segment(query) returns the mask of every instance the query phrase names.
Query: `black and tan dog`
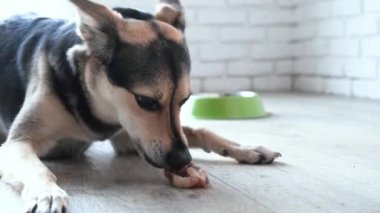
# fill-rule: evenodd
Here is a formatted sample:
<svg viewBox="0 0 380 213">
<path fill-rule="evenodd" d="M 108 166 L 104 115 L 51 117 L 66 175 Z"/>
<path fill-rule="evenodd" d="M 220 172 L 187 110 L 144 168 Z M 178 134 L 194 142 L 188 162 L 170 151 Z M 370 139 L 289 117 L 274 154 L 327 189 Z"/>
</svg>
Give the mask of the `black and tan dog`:
<svg viewBox="0 0 380 213">
<path fill-rule="evenodd" d="M 185 103 L 191 93 L 189 81 L 190 63 L 189 55 L 184 36 L 185 23 L 181 5 L 178 0 L 161 0 L 154 16 L 131 9 L 118 8 L 111 10 L 101 5 L 85 0 L 70 0 L 79 8 L 80 22 L 77 28 L 74 23 L 58 20 L 29 16 L 17 16 L 0 23 L 0 140 L 3 144 L 0 149 L 0 173 L 2 179 L 20 191 L 24 202 L 26 212 L 64 212 L 67 205 L 67 195 L 56 183 L 56 178 L 39 159 L 42 158 L 71 156 L 83 153 L 93 141 L 109 139 L 117 153 L 125 153 L 135 148 L 145 160 L 156 167 L 177 170 L 189 164 L 192 159 L 187 147 L 199 147 L 209 152 L 212 151 L 224 156 L 229 156 L 240 162 L 256 164 L 261 163 L 271 163 L 279 154 L 263 148 L 247 149 L 203 129 L 193 129 L 181 126 L 179 118 L 181 105 Z"/>
</svg>

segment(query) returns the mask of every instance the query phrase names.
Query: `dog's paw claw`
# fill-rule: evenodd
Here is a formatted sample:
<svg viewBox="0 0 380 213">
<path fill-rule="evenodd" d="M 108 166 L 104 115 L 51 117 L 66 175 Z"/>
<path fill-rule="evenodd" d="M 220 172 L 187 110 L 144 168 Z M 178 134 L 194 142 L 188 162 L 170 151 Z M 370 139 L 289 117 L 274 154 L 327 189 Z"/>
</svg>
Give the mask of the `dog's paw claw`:
<svg viewBox="0 0 380 213">
<path fill-rule="evenodd" d="M 23 194 L 23 198 L 25 203 L 26 211 L 24 212 L 31 213 L 62 213 L 66 212 L 66 208 L 68 201 L 68 197 L 65 191 L 64 191 L 57 186 L 42 190 L 31 190 L 31 189 Z"/>
<path fill-rule="evenodd" d="M 36 213 L 36 211 L 38 206 L 36 203 L 31 210 L 27 210 L 26 213 Z"/>
<path fill-rule="evenodd" d="M 282 157 L 282 154 L 278 152 L 276 152 L 274 153 L 275 157 L 275 158 Z"/>
</svg>

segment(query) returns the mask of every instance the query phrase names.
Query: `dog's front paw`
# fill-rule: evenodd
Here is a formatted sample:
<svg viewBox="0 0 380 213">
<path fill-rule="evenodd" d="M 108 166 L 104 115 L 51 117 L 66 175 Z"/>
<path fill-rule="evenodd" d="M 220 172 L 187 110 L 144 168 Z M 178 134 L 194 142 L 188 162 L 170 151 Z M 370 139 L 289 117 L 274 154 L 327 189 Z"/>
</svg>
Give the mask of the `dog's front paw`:
<svg viewBox="0 0 380 213">
<path fill-rule="evenodd" d="M 239 147 L 234 150 L 231 157 L 235 158 L 239 163 L 252 164 L 268 164 L 272 163 L 275 159 L 281 156 L 282 155 L 278 152 L 274 152 L 262 146 L 260 146 L 255 148 L 245 147 Z"/>
<path fill-rule="evenodd" d="M 67 207 L 68 201 L 68 197 L 67 193 L 55 184 L 51 186 L 45 186 L 42 188 L 32 187 L 28 187 L 24 189 L 22 194 L 25 207 L 25 212 L 30 213 L 65 213 Z"/>
</svg>

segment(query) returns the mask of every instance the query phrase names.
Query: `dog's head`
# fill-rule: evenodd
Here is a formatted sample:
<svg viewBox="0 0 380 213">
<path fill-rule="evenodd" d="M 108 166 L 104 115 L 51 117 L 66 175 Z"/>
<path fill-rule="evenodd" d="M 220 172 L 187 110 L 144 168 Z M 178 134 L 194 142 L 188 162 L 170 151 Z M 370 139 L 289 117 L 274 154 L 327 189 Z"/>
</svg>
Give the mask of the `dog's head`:
<svg viewBox="0 0 380 213">
<path fill-rule="evenodd" d="M 84 81 L 87 85 L 94 110 L 99 117 L 108 122 L 117 122 L 127 131 L 139 152 L 150 163 L 158 167 L 173 168 L 179 168 L 189 163 L 191 159 L 187 146 L 187 141 L 180 124 L 180 108 L 190 96 L 189 76 L 190 68 L 190 62 L 188 50 L 184 38 L 184 15 L 179 0 L 161 0 L 154 15 L 139 12 L 135 10 L 118 8 L 113 10 L 101 5 L 85 0 L 70 0 L 79 8 L 80 18 L 79 30 L 84 43 L 84 51 L 86 56 L 80 59 L 84 73 Z M 80 50 L 73 55 L 79 55 Z"/>
</svg>

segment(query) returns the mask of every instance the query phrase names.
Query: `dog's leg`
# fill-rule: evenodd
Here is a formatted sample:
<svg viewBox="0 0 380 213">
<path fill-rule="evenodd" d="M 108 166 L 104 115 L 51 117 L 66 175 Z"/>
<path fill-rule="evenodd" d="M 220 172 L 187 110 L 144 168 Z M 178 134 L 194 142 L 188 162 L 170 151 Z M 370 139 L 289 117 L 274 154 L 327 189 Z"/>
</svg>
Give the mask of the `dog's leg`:
<svg viewBox="0 0 380 213">
<path fill-rule="evenodd" d="M 81 128 L 76 122 L 74 118 L 70 116 L 56 96 L 49 94 L 36 92 L 26 99 L 25 103 L 22 107 L 11 126 L 7 140 L 0 148 L 0 170 L 3 176 L 2 180 L 6 182 L 16 189 L 20 190 L 25 207 L 25 212 L 37 212 L 50 213 L 55 212 L 59 213 L 64 212 L 67 205 L 68 199 L 67 195 L 56 183 L 56 178 L 48 168 L 38 159 L 44 157 L 49 153 L 59 140 L 68 136 L 81 138 Z"/>
<path fill-rule="evenodd" d="M 132 143 L 131 144 L 130 138 L 127 132 L 123 130 L 115 135 L 111 138 L 110 139 L 113 148 L 117 154 L 121 155 L 133 153 L 137 153 L 136 149 L 135 148 Z"/>
<path fill-rule="evenodd" d="M 207 152 L 211 152 L 212 151 L 220 155 L 227 157 L 232 157 L 240 163 L 257 164 L 268 164 L 273 162 L 275 158 L 276 158 L 282 155 L 278 152 L 274 152 L 264 147 L 260 146 L 253 148 L 242 147 L 237 143 L 233 142 L 214 133 L 206 129 L 194 129 L 187 127 L 183 127 L 184 132 L 187 138 L 190 147 L 197 147 L 201 148 Z"/>
<path fill-rule="evenodd" d="M 34 146 L 38 146 L 38 142 L 28 141 L 8 141 L 0 147 L 0 170 L 3 175 L 1 179 L 18 191 L 21 191 L 22 198 L 25 206 L 25 212 L 65 212 L 68 200 L 67 193 L 57 186 L 56 182 L 56 178 L 42 162 L 41 162 L 36 154 Z"/>
</svg>

